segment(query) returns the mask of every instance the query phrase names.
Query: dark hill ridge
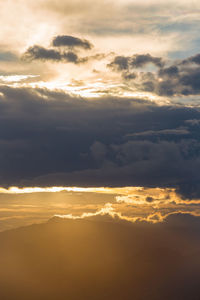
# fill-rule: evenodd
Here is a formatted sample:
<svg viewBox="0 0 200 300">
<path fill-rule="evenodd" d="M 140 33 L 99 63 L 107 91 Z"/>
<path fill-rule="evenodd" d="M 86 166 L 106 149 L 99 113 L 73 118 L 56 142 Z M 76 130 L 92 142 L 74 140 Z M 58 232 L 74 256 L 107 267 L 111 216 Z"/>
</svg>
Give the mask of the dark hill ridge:
<svg viewBox="0 0 200 300">
<path fill-rule="evenodd" d="M 169 217 L 165 223 L 152 225 L 147 223 L 141 223 L 133 224 L 103 216 L 96 218 L 75 220 L 54 218 L 44 224 L 34 225 L 0 233 L 0 299 L 7 300 L 43 299 L 96 300 L 108 299 L 113 300 L 133 300 L 161 300 L 178 299 L 200 300 L 200 218 L 187 215 L 176 214 Z"/>
</svg>

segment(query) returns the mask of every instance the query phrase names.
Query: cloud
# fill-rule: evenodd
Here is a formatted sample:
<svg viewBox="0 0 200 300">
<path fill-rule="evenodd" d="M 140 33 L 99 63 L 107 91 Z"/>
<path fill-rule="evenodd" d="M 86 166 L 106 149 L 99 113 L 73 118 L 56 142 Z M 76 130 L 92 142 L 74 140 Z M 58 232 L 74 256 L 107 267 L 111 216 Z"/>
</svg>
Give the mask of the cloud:
<svg viewBox="0 0 200 300">
<path fill-rule="evenodd" d="M 86 50 L 90 50 L 93 46 L 89 41 L 80 39 L 72 36 L 58 36 L 53 39 L 52 44 L 53 48 L 46 48 L 39 45 L 35 45 L 28 48 L 24 54 L 22 55 L 22 59 L 26 61 L 38 60 L 71 63 L 77 64 L 89 62 L 87 61 L 91 60 L 101 60 L 110 55 L 110 53 L 106 54 L 101 53 L 97 53 L 89 56 L 79 57 L 74 48 L 82 48 Z M 68 48 L 68 50 L 63 50 L 63 47 Z"/>
<path fill-rule="evenodd" d="M 37 75 L 2 75 L 4 76 L 0 76 L 0 82 L 7 83 L 24 81 L 35 78 L 40 77 Z"/>
<path fill-rule="evenodd" d="M 146 198 L 146 202 L 150 203 L 154 202 L 154 198 L 149 196 L 147 197 Z"/>
<path fill-rule="evenodd" d="M 189 200 L 196 199 L 200 199 L 200 192 L 199 181 L 192 180 L 190 181 L 184 181 L 180 184 L 179 185 L 177 189 L 177 193 L 181 195 L 183 198 L 184 199 L 191 199 Z"/>
<path fill-rule="evenodd" d="M 158 76 L 155 80 L 151 82 L 154 88 L 153 89 L 154 92 L 160 95 L 174 96 L 179 95 L 185 96 L 192 95 L 198 95 L 200 92 L 200 67 L 198 66 L 194 68 L 194 67 L 187 66 L 189 67 L 181 66 L 183 67 L 176 65 L 178 66 L 172 66 L 166 69 L 161 70 L 158 74 Z"/>
<path fill-rule="evenodd" d="M 176 61 L 170 65 L 166 65 L 165 60 L 159 57 L 154 57 L 148 54 L 146 55 L 135 55 L 131 57 L 117 56 L 114 59 L 108 66 L 114 71 L 121 72 L 122 78 L 130 84 L 134 88 L 139 91 L 143 91 L 152 93 L 156 94 L 160 96 L 168 96 L 169 98 L 175 96 L 179 96 L 200 95 L 200 54 L 196 55 L 180 61 Z M 135 69 L 146 67 L 145 66 L 150 63 L 151 63 L 158 67 L 158 70 L 152 71 L 142 70 L 135 72 Z"/>
<path fill-rule="evenodd" d="M 200 65 L 200 54 L 197 54 L 195 55 L 183 60 L 180 64 L 184 65 L 187 64 L 193 63 L 199 65 Z"/>
<path fill-rule="evenodd" d="M 188 120 L 200 120 L 199 110 L 194 108 L 166 106 L 158 106 L 154 103 L 143 100 L 107 97 L 91 100 L 70 96 L 63 92 L 56 91 L 50 91 L 46 89 L 16 88 L 1 86 L 0 91 L 0 141 L 1 151 L 0 162 L 1 166 L 0 175 L 0 186 L 18 185 L 23 186 L 127 186 L 166 187 L 177 188 L 189 198 L 195 196 L 193 191 L 190 197 L 181 186 L 186 184 L 190 186 L 200 181 L 199 171 L 200 165 L 199 155 L 200 151 L 199 125 L 191 126 Z M 194 188 L 198 191 L 198 183 Z"/>
<path fill-rule="evenodd" d="M 137 54 L 130 57 L 120 56 L 116 56 L 113 61 L 109 64 L 108 63 L 108 67 L 112 68 L 114 70 L 120 71 L 134 69 L 145 67 L 147 64 L 151 63 L 160 68 L 164 66 L 164 61 L 161 59 L 163 58 L 151 56 L 150 54 Z"/>
<path fill-rule="evenodd" d="M 82 48 L 88 50 L 89 50 L 93 47 L 91 43 L 87 40 L 78 38 L 76 37 L 65 35 L 60 35 L 53 38 L 52 45 L 55 47 L 59 47 L 63 46 L 71 48 L 77 48 L 75 47 Z"/>
<path fill-rule="evenodd" d="M 159 76 L 163 77 L 167 76 L 165 77 L 172 76 L 177 76 L 179 72 L 179 70 L 177 66 L 172 66 L 162 69 L 161 68 L 158 74 Z"/>
<path fill-rule="evenodd" d="M 161 212 L 157 212 L 151 213 L 144 217 L 140 216 L 136 216 L 132 217 L 124 215 L 120 212 L 116 212 L 112 203 L 106 203 L 102 208 L 96 211 L 88 213 L 84 212 L 80 215 L 67 214 L 65 215 L 54 215 L 54 218 L 67 219 L 75 220 L 79 220 L 83 219 L 91 221 L 109 221 L 114 223 L 119 222 L 123 224 L 123 222 L 132 224 L 133 227 L 135 223 L 136 224 L 140 224 L 142 223 L 147 225 L 150 224 L 156 224 L 160 225 L 164 227 L 169 227 L 190 228 L 190 230 L 199 228 L 200 223 L 200 215 L 195 215 L 194 213 L 185 211 L 178 211 L 167 213 L 162 214 Z M 146 203 L 152 203 L 155 199 L 151 197 L 146 197 Z"/>
<path fill-rule="evenodd" d="M 28 60 L 36 60 L 51 61 L 75 63 L 76 64 L 84 61 L 78 58 L 77 54 L 71 51 L 65 52 L 61 52 L 57 50 L 53 49 L 47 49 L 43 47 L 36 45 L 35 46 L 29 47 L 26 51 L 23 56 L 23 59 Z"/>
<path fill-rule="evenodd" d="M 139 68 L 143 67 L 148 64 L 151 63 L 160 68 L 160 67 L 164 66 L 164 62 L 163 62 L 162 58 L 158 57 L 154 57 L 149 54 L 144 54 L 146 55 L 134 55 L 130 63 L 131 67 L 135 68 Z"/>
<path fill-rule="evenodd" d="M 130 58 L 128 57 L 120 56 L 116 56 L 118 57 L 115 57 L 113 61 L 108 65 L 110 67 L 114 70 L 120 71 L 124 70 L 128 70 L 129 66 L 129 62 Z"/>
</svg>

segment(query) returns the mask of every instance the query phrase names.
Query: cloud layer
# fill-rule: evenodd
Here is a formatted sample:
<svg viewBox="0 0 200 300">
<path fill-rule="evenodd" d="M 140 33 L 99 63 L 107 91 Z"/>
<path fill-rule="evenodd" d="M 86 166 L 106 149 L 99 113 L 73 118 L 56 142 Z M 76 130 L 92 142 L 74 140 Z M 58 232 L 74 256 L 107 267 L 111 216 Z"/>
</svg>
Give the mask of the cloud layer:
<svg viewBox="0 0 200 300">
<path fill-rule="evenodd" d="M 0 90 L 1 94 L 0 109 L 1 107 L 0 120 L 1 168 L 0 185 L 5 186 L 15 185 L 42 186 L 130 186 L 175 187 L 189 198 L 199 198 L 198 186 L 200 161 L 199 156 L 200 147 L 199 134 L 199 122 L 200 116 L 199 109 L 174 106 L 162 106 L 143 100 L 107 97 L 93 100 L 72 97 L 62 92 L 43 89 L 17 88 L 2 86 Z"/>
</svg>

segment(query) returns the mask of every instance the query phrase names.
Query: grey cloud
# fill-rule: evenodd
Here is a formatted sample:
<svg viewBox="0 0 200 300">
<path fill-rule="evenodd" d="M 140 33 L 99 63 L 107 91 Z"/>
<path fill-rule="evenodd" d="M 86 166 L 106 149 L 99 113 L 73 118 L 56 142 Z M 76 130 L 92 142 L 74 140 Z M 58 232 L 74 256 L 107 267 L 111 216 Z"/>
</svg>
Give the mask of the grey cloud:
<svg viewBox="0 0 200 300">
<path fill-rule="evenodd" d="M 178 185 L 177 192 L 179 194 L 184 198 L 182 199 L 191 199 L 189 200 L 196 199 L 200 199 L 200 184 L 199 180 L 194 180 L 190 179 L 192 180 L 184 181 Z"/>
<path fill-rule="evenodd" d="M 146 65 L 147 64 L 151 63 L 160 68 L 161 67 L 163 67 L 165 63 L 164 62 L 162 59 L 163 58 L 151 56 L 150 54 L 145 54 L 143 55 L 134 55 L 131 60 L 130 63 L 130 65 L 134 68 L 140 68 Z"/>
<path fill-rule="evenodd" d="M 90 148 L 92 156 L 97 160 L 101 160 L 105 158 L 107 150 L 105 145 L 97 141 L 95 141 Z"/>
<path fill-rule="evenodd" d="M 136 79 L 137 78 L 137 74 L 134 72 L 131 73 L 127 72 L 123 72 L 122 75 L 124 79 L 129 80 Z"/>
<path fill-rule="evenodd" d="M 186 68 L 182 68 L 184 69 L 179 68 L 179 71 L 176 71 L 172 74 L 168 72 L 168 75 L 165 69 L 159 72 L 159 78 L 154 81 L 154 92 L 160 95 L 169 95 L 167 96 L 182 95 L 186 96 L 189 95 L 196 95 L 200 93 L 200 69 L 199 67 L 195 68 L 190 67 Z M 173 70 L 176 70 L 174 66 Z M 160 76 L 161 78 L 163 80 L 160 80 Z"/>
<path fill-rule="evenodd" d="M 193 56 L 183 60 L 184 61 L 180 62 L 180 66 L 182 63 L 182 65 L 190 63 L 194 63 L 195 64 L 200 65 L 200 54 L 197 54 Z"/>
<path fill-rule="evenodd" d="M 146 202 L 150 203 L 154 202 L 154 198 L 149 196 L 147 197 L 146 197 L 145 201 L 146 199 Z"/>
<path fill-rule="evenodd" d="M 200 120 L 200 114 L 198 109 L 168 106 L 160 106 L 144 100 L 104 97 L 94 101 L 77 97 L 71 97 L 65 93 L 39 89 L 12 88 L 1 85 L 0 108 L 0 163 L 1 167 L 0 174 L 0 186 L 16 185 L 25 186 L 77 185 L 82 186 L 118 186 L 177 187 L 183 193 L 187 193 L 179 187 L 186 183 L 190 186 L 195 182 L 200 182 L 199 170 L 200 166 L 200 143 L 198 126 L 186 126 L 186 120 Z"/>
<path fill-rule="evenodd" d="M 77 47 L 82 48 L 88 50 L 90 50 L 93 46 L 88 40 L 82 39 L 76 37 L 65 35 L 60 35 L 53 38 L 52 45 L 55 47 L 59 47 L 63 46 L 73 48 Z"/>
<path fill-rule="evenodd" d="M 113 69 L 118 71 L 127 70 L 129 69 L 129 64 L 130 58 L 128 57 L 122 56 L 118 56 L 114 58 L 114 59 L 108 66 Z"/>
<path fill-rule="evenodd" d="M 160 68 L 164 66 L 165 63 L 164 62 L 162 58 L 158 57 L 151 56 L 150 54 L 146 54 L 140 55 L 141 54 L 137 54 L 129 57 L 123 56 L 116 56 L 113 61 L 109 64 L 108 63 L 108 67 L 112 68 L 114 70 L 121 71 L 134 69 L 141 68 L 145 66 L 150 63 L 151 63 Z"/>
<path fill-rule="evenodd" d="M 80 57 L 73 51 L 65 51 L 49 48 L 45 48 L 41 46 L 37 45 L 28 48 L 24 54 L 23 53 L 22 59 L 26 61 L 38 60 L 49 61 L 68 63 L 72 63 L 76 64 L 85 63 L 89 61 L 90 60 L 100 60 L 106 57 L 106 54 L 100 53 L 96 53 L 98 54 L 88 56 Z"/>
<path fill-rule="evenodd" d="M 82 62 L 84 61 L 80 59 L 79 59 L 77 55 L 78 54 L 76 54 L 73 52 L 69 52 L 65 53 L 62 55 L 63 59 L 69 62 L 77 63 Z"/>
<path fill-rule="evenodd" d="M 200 92 L 200 69 L 199 67 L 195 68 L 190 68 L 190 67 L 182 69 L 174 67 L 169 68 L 160 70 L 157 76 L 153 80 L 149 81 L 149 85 L 150 83 L 152 88 L 152 92 L 162 96 L 168 95 L 167 96 L 183 95 L 181 96 L 194 95 L 198 95 Z M 148 86 L 147 88 L 145 82 L 141 81 L 141 89 L 149 91 L 148 90 Z"/>
<path fill-rule="evenodd" d="M 70 51 L 66 52 L 61 52 L 57 50 L 53 49 L 47 49 L 43 47 L 36 45 L 35 46 L 29 47 L 23 56 L 23 59 L 28 60 L 43 60 L 58 61 L 56 62 L 62 61 L 66 62 L 79 63 L 80 61 L 76 53 Z"/>
<path fill-rule="evenodd" d="M 197 64 L 200 65 L 200 54 L 196 54 L 198 55 L 193 56 L 191 59 L 192 62 Z"/>
<path fill-rule="evenodd" d="M 114 71 L 120 72 L 123 79 L 129 81 L 137 90 L 149 92 L 162 96 L 166 96 L 170 97 L 177 96 L 181 96 L 196 95 L 200 94 L 200 53 L 194 56 L 184 60 L 180 61 L 175 61 L 172 65 L 166 66 L 165 60 L 159 57 L 154 57 L 149 54 L 144 55 L 135 55 L 131 57 L 120 56 L 116 56 L 112 62 L 108 66 Z M 135 72 L 135 69 L 141 68 L 150 63 L 154 64 L 158 69 L 157 71 L 147 72 L 144 70 Z"/>
<path fill-rule="evenodd" d="M 32 47 L 30 47 L 28 48 L 24 55 L 24 58 L 27 59 L 34 60 L 32 59 L 50 60 L 58 60 L 58 61 L 62 59 L 61 56 L 60 52 L 56 50 L 52 49 L 47 49 L 43 47 L 36 45 Z"/>
<path fill-rule="evenodd" d="M 158 75 L 162 77 L 167 76 L 167 77 L 170 76 L 177 76 L 179 72 L 179 70 L 177 66 L 170 66 L 170 67 L 162 69 L 159 71 Z"/>
</svg>

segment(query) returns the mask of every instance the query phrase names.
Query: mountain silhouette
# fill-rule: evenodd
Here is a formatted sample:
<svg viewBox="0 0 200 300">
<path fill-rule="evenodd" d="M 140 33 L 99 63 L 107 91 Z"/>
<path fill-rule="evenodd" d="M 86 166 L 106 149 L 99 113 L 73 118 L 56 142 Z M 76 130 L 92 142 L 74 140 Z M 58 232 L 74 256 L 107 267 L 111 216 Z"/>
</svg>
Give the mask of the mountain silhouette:
<svg viewBox="0 0 200 300">
<path fill-rule="evenodd" d="M 126 222 L 106 216 L 101 216 L 77 220 L 54 218 L 43 224 L 37 224 L 0 233 L 0 299 L 5 300 L 45 299 L 54 300 L 58 299 L 81 300 L 100 300 L 105 299 L 114 300 L 147 300 L 180 300 L 185 299 L 200 300 L 200 219 L 194 216 L 177 214 L 168 217 L 165 223 L 151 224 L 145 222 L 135 223 Z"/>
</svg>

